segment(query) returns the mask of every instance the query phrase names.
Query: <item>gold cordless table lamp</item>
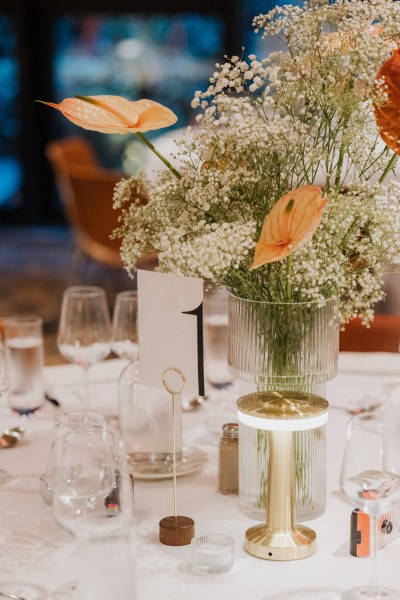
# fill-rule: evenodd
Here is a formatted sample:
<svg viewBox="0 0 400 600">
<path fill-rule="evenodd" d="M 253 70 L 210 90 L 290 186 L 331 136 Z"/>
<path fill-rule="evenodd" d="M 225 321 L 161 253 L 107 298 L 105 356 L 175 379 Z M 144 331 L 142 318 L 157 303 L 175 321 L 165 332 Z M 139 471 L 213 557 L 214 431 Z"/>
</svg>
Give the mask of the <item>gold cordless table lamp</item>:
<svg viewBox="0 0 400 600">
<path fill-rule="evenodd" d="M 296 468 L 294 438 L 294 432 L 308 430 L 320 427 L 327 422 L 328 412 L 328 402 L 322 397 L 299 392 L 286 391 L 258 392 L 245 395 L 238 400 L 238 419 L 241 425 L 264 431 L 268 438 L 268 472 L 266 500 L 266 523 L 254 526 L 246 531 L 245 549 L 251 554 L 260 558 L 271 560 L 290 560 L 304 558 L 313 554 L 316 550 L 316 534 L 312 529 L 295 523 L 296 483 Z"/>
</svg>

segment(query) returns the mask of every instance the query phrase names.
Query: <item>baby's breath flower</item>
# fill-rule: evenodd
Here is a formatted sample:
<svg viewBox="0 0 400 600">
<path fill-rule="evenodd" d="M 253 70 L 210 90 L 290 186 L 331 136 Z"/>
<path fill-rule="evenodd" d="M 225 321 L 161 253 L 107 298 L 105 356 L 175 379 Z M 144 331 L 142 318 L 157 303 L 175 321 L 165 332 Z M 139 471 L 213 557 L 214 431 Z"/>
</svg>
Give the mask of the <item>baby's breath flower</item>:
<svg viewBox="0 0 400 600">
<path fill-rule="evenodd" d="M 286 42 L 286 48 L 260 58 L 252 54 L 246 60 L 237 55 L 216 64 L 207 89 L 195 93 L 191 106 L 199 112 L 190 135 L 177 141 L 177 157 L 181 159 L 180 180 L 170 171 L 161 174 L 151 187 L 143 174 L 137 179 L 124 180 L 115 188 L 114 205 L 122 210 L 121 225 L 115 235 L 122 238 L 122 257 L 129 272 L 133 272 L 143 251 L 150 246 L 159 252 L 159 270 L 183 276 L 199 277 L 226 286 L 236 295 L 258 300 L 314 300 L 321 303 L 331 295 L 340 298 L 338 318 L 343 322 L 358 315 L 366 323 L 373 318 L 373 306 L 383 298 L 382 281 L 386 266 L 391 263 L 400 264 L 400 183 L 379 183 L 392 156 L 380 139 L 372 112 L 372 100 L 378 105 L 384 104 L 388 96 L 388 85 L 384 78 L 375 80 L 381 65 L 390 55 L 394 40 L 400 39 L 400 3 L 384 0 L 363 1 L 313 0 L 303 6 L 279 6 L 254 19 L 255 31 L 266 37 L 278 37 Z M 310 240 L 291 254 L 289 271 L 286 260 L 274 262 L 250 272 L 255 246 L 268 213 L 279 198 L 297 186 L 318 184 L 328 200 L 321 223 Z"/>
</svg>

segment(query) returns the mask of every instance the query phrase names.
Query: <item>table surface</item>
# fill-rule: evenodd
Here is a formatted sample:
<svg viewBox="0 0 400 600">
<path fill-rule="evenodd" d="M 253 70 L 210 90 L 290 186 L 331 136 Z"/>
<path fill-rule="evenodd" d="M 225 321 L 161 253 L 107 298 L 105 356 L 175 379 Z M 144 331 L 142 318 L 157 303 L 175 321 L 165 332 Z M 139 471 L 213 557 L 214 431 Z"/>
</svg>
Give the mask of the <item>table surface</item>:
<svg viewBox="0 0 400 600">
<path fill-rule="evenodd" d="M 314 555 L 302 560 L 275 562 L 254 558 L 244 550 L 244 532 L 256 522 L 241 513 L 238 507 L 238 496 L 219 494 L 217 487 L 218 430 L 220 425 L 235 417 L 236 400 L 240 393 L 236 384 L 233 389 L 213 393 L 205 405 L 196 411 L 183 414 L 183 445 L 199 447 L 207 452 L 208 458 L 201 471 L 178 478 L 178 512 L 195 519 L 197 535 L 212 532 L 228 533 L 235 539 L 235 561 L 232 570 L 220 575 L 197 575 L 191 568 L 191 546 L 167 547 L 158 542 L 158 522 L 172 512 L 172 480 L 135 481 L 135 530 L 137 591 L 131 599 L 152 600 L 158 597 L 198 600 L 207 596 L 208 600 L 253 598 L 259 600 L 300 598 L 295 591 L 315 589 L 315 600 L 319 600 L 318 589 L 342 591 L 369 581 L 369 560 L 353 557 L 349 553 L 350 515 L 353 507 L 344 500 L 339 488 L 339 470 L 350 416 L 344 409 L 360 402 L 373 404 L 382 398 L 388 385 L 400 383 L 400 356 L 393 354 L 364 354 L 342 353 L 340 357 L 339 375 L 327 385 L 327 396 L 330 406 L 327 434 L 327 506 L 324 515 L 308 523 L 317 533 L 318 547 Z M 74 540 L 54 522 L 51 508 L 41 501 L 38 479 L 45 469 L 55 409 L 49 404 L 37 417 L 24 423 L 27 430 L 24 440 L 11 449 L 0 450 L 0 466 L 13 474 L 11 481 L 0 486 L 0 591 L 2 582 L 22 580 L 43 586 L 51 593 L 57 586 L 75 577 Z M 94 367 L 91 371 L 93 408 L 111 418 L 117 418 L 117 378 L 125 364 L 120 360 L 110 360 Z M 46 367 L 47 387 L 66 409 L 79 407 L 82 393 L 80 368 L 72 365 Z M 400 537 L 379 552 L 381 580 L 388 586 L 400 589 Z M 20 423 L 9 411 L 3 398 L 0 405 L 0 425 L 2 429 Z"/>
</svg>

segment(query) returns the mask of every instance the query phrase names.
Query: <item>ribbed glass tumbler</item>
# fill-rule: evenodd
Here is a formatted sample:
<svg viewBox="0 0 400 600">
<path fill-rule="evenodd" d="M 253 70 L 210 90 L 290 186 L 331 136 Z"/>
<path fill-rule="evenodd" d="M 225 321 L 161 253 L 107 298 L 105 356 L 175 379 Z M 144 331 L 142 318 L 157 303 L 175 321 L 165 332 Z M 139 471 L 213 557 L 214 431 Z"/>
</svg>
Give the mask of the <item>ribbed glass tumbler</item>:
<svg viewBox="0 0 400 600">
<path fill-rule="evenodd" d="M 326 382 L 336 376 L 339 344 L 339 328 L 333 324 L 335 300 L 330 298 L 322 305 L 313 302 L 295 303 L 280 303 L 252 301 L 231 295 L 229 301 L 229 329 L 228 360 L 229 368 L 236 378 L 256 384 L 257 391 L 296 391 L 325 396 Z M 295 432 L 296 475 L 296 521 L 304 521 L 318 517 L 324 512 L 326 503 L 326 425 L 313 430 Z M 265 432 L 240 425 L 239 444 L 239 501 L 242 512 L 251 517 L 261 520 L 265 519 L 265 493 L 268 468 L 268 442 Z"/>
</svg>

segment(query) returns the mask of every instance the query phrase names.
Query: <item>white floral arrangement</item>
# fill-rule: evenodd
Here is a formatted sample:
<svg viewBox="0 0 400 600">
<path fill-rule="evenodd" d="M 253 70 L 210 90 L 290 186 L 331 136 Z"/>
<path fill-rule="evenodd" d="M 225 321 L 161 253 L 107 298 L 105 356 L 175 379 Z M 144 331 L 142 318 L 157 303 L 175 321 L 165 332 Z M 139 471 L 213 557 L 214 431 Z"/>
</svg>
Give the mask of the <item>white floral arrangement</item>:
<svg viewBox="0 0 400 600">
<path fill-rule="evenodd" d="M 254 18 L 255 31 L 265 38 L 279 38 L 283 48 L 262 58 L 234 56 L 217 65 L 207 90 L 196 94 L 191 106 L 198 111 L 197 124 L 177 142 L 178 150 L 168 168 L 152 184 L 145 174 L 120 181 L 115 190 L 114 207 L 122 210 L 121 225 L 115 235 L 122 240 L 121 252 L 125 266 L 132 274 L 141 255 L 150 247 L 158 252 L 158 270 L 178 275 L 198 277 L 226 287 L 235 295 L 249 299 L 286 302 L 313 301 L 323 303 L 326 298 L 339 297 L 339 320 L 344 323 L 358 315 L 366 323 L 373 318 L 375 304 L 385 296 L 382 287 L 384 271 L 400 262 L 400 185 L 394 173 L 400 139 L 385 109 L 400 101 L 389 79 L 391 62 L 400 58 L 396 40 L 400 40 L 400 3 L 389 0 L 315 0 L 299 6 L 282 6 Z M 292 210 L 295 198 L 301 210 Z M 81 96 L 80 101 L 97 103 Z M 105 110 L 98 101 L 95 109 Z"/>
</svg>

